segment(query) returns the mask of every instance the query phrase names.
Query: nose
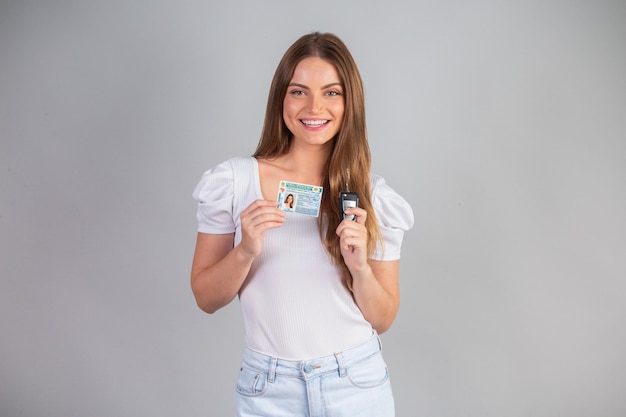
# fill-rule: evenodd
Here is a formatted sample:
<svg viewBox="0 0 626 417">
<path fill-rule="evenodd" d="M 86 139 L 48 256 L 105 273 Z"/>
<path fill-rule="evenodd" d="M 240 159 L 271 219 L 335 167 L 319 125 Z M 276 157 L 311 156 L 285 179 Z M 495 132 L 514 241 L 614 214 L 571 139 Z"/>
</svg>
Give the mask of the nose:
<svg viewBox="0 0 626 417">
<path fill-rule="evenodd" d="M 323 102 L 322 98 L 318 95 L 316 94 L 311 95 L 309 106 L 310 104 L 310 109 L 312 113 L 316 114 L 322 111 L 323 107 Z"/>
</svg>

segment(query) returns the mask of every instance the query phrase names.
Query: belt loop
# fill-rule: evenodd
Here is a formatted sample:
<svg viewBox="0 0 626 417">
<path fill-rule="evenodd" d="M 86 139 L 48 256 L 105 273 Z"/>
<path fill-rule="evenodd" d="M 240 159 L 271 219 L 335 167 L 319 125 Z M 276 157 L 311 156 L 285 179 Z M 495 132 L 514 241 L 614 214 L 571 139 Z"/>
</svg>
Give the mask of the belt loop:
<svg viewBox="0 0 626 417">
<path fill-rule="evenodd" d="M 268 376 L 268 380 L 271 384 L 272 383 L 275 381 L 276 370 L 277 364 L 277 358 L 271 358 L 271 362 L 269 371 Z"/>
<path fill-rule="evenodd" d="M 338 365 L 339 375 L 340 377 L 344 377 L 346 374 L 346 369 L 343 363 L 342 354 L 343 353 L 335 353 L 334 355 L 336 359 Z"/>
</svg>

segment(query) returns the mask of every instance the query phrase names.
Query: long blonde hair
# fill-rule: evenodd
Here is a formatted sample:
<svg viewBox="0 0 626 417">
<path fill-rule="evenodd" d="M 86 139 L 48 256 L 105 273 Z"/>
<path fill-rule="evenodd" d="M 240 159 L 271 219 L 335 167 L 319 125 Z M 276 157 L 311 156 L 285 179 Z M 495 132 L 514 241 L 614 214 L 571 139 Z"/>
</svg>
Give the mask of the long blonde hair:
<svg viewBox="0 0 626 417">
<path fill-rule="evenodd" d="M 378 243 L 382 241 L 372 203 L 370 176 L 371 156 L 367 136 L 365 113 L 365 100 L 362 80 L 354 59 L 345 44 L 334 34 L 314 32 L 301 37 L 287 50 L 279 63 L 274 75 L 269 93 L 263 130 L 254 157 L 271 158 L 286 154 L 289 150 L 292 136 L 283 119 L 283 104 L 287 89 L 298 63 L 306 57 L 318 57 L 332 64 L 336 69 L 343 87 L 344 103 L 344 115 L 342 125 L 334 141 L 325 169 L 324 186 L 319 223 L 320 236 L 327 251 L 335 262 L 343 271 L 348 288 L 352 288 L 352 277 L 341 256 L 339 237 L 334 233 L 341 220 L 339 216 L 338 199 L 339 194 L 348 183 L 350 190 L 359 194 L 359 206 L 368 212 L 365 226 L 368 232 L 368 258 L 375 252 Z"/>
</svg>

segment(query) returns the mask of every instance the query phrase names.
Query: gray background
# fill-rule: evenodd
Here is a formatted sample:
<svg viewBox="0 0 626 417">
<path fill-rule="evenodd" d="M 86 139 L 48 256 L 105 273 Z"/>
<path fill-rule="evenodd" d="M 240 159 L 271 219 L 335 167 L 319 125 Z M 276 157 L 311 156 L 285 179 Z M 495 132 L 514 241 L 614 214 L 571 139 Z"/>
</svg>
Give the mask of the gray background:
<svg viewBox="0 0 626 417">
<path fill-rule="evenodd" d="M 197 309 L 187 282 L 195 239 L 195 206 L 190 194 L 203 171 L 228 157 L 252 154 L 259 137 L 270 79 L 281 55 L 297 37 L 312 30 L 335 31 L 351 49 L 364 77 L 374 169 L 413 204 L 416 227 L 406 236 L 402 266 L 402 305 L 398 319 L 382 340 L 394 383 L 399 417 L 626 416 L 626 279 L 626 1 L 515 1 L 511 2 L 417 1 L 223 1 L 4 1 L 0 5 L 0 410 L 1 416 L 228 416 L 243 336 L 237 301 L 210 317 Z"/>
</svg>

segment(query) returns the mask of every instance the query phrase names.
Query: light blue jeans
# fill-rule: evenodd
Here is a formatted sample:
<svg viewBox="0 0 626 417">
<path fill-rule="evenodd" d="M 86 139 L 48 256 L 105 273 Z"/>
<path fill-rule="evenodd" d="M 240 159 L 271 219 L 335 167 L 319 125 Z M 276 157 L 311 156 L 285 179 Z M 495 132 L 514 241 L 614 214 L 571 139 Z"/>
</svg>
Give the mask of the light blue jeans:
<svg viewBox="0 0 626 417">
<path fill-rule="evenodd" d="M 235 392 L 235 416 L 241 417 L 393 417 L 395 413 L 393 396 L 387 367 L 382 356 L 380 338 L 375 333 L 368 341 L 355 347 L 329 356 L 303 361 L 290 361 L 274 358 L 246 348 L 243 355 L 242 365 Z"/>
</svg>

